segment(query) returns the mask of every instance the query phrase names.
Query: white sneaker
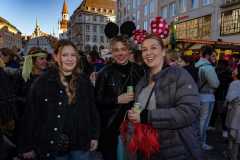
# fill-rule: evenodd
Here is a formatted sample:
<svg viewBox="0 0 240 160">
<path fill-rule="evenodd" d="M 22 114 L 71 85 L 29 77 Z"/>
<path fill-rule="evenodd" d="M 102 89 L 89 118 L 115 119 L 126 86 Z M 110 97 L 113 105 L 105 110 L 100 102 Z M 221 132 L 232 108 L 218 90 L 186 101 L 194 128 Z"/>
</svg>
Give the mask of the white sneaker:
<svg viewBox="0 0 240 160">
<path fill-rule="evenodd" d="M 222 137 L 227 138 L 228 138 L 228 132 L 227 131 L 223 131 L 222 133 Z"/>
<path fill-rule="evenodd" d="M 207 144 L 203 144 L 202 147 L 203 150 L 207 150 L 208 151 L 213 149 L 213 146 L 211 146 Z"/>
</svg>

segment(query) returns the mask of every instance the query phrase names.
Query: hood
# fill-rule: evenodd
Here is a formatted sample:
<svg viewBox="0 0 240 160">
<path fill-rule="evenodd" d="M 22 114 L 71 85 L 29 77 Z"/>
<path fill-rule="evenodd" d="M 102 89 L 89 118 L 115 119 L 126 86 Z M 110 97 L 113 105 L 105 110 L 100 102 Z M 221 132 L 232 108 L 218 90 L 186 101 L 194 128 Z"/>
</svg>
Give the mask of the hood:
<svg viewBox="0 0 240 160">
<path fill-rule="evenodd" d="M 211 64 L 207 59 L 203 59 L 201 58 L 200 60 L 195 63 L 195 67 L 197 67 L 198 69 L 198 67 L 203 65 L 206 64 Z"/>
</svg>

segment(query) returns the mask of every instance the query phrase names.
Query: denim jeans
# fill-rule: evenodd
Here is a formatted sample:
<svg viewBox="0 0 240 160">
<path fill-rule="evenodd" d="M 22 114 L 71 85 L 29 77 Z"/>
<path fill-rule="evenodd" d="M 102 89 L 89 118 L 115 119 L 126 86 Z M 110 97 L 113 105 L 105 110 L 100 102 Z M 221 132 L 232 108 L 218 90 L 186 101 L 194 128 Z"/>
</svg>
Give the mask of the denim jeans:
<svg viewBox="0 0 240 160">
<path fill-rule="evenodd" d="M 207 129 L 210 121 L 214 106 L 214 102 L 201 102 L 200 113 L 200 133 L 202 146 L 204 144 L 206 144 L 207 138 Z"/>
<path fill-rule="evenodd" d="M 50 159 L 51 160 L 94 160 L 93 156 L 92 155 L 89 151 L 83 151 L 78 150 L 74 151 L 71 151 L 68 153 L 62 156 L 54 155 L 56 154 L 51 154 Z"/>
</svg>

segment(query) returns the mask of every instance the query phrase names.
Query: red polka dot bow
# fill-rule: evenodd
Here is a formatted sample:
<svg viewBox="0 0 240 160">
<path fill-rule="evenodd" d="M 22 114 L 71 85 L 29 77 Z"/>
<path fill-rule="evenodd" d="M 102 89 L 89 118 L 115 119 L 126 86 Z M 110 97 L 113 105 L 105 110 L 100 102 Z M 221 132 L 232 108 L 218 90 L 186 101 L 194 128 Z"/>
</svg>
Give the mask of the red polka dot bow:
<svg viewBox="0 0 240 160">
<path fill-rule="evenodd" d="M 163 20 L 163 18 L 159 16 L 157 17 L 152 21 L 151 22 L 151 29 L 152 33 L 156 34 L 158 36 L 163 39 L 168 37 L 169 31 L 169 26 L 165 20 L 164 18 Z"/>
<path fill-rule="evenodd" d="M 146 31 L 142 29 L 138 29 L 134 31 L 133 34 L 134 41 L 139 44 L 141 44 L 144 40 L 146 36 Z"/>
</svg>

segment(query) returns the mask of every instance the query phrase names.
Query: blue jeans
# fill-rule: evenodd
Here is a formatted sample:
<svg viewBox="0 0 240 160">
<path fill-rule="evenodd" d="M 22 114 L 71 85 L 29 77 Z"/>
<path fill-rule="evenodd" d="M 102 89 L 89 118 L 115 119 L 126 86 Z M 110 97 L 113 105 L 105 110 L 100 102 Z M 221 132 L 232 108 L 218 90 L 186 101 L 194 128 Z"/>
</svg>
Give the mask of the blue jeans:
<svg viewBox="0 0 240 160">
<path fill-rule="evenodd" d="M 204 144 L 206 144 L 207 138 L 207 129 L 210 121 L 214 106 L 214 102 L 201 102 L 200 113 L 200 133 L 202 146 Z"/>
<path fill-rule="evenodd" d="M 92 155 L 89 151 L 83 151 L 78 150 L 74 151 L 71 151 L 68 153 L 62 156 L 58 156 L 54 154 L 51 154 L 50 159 L 51 160 L 94 160 L 93 156 Z"/>
</svg>

